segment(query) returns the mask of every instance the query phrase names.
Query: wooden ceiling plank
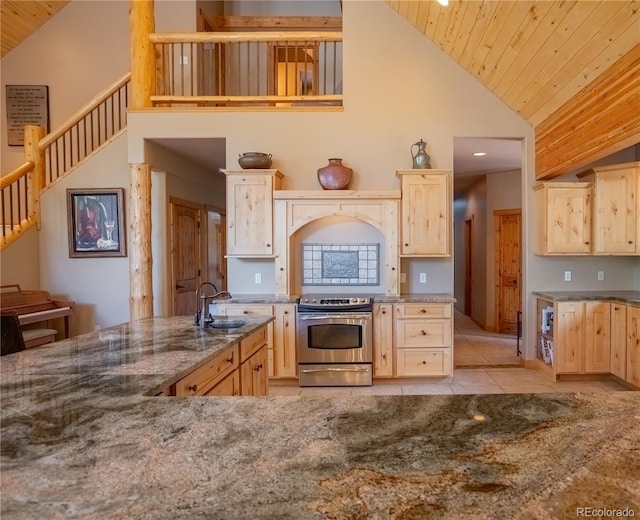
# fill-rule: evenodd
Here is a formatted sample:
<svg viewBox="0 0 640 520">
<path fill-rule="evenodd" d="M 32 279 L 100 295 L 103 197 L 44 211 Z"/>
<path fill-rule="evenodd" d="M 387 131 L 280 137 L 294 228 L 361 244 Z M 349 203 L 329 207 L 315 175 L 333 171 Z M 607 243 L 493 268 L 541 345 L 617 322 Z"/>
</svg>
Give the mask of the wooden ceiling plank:
<svg viewBox="0 0 640 520">
<path fill-rule="evenodd" d="M 434 37 L 437 42 L 438 46 L 442 49 L 445 43 L 446 35 L 451 25 L 451 18 L 453 14 L 453 10 L 450 5 L 441 10 L 441 14 L 438 21 L 438 25 Z"/>
<path fill-rule="evenodd" d="M 510 23 L 514 10 L 519 2 L 500 2 L 495 11 L 492 19 L 483 38 L 482 43 L 472 57 L 468 71 L 476 77 L 479 77 L 484 70 L 486 57 L 496 47 L 499 37 L 504 36 L 500 41 L 502 45 L 509 40 L 514 31 L 517 29 L 517 25 Z"/>
<path fill-rule="evenodd" d="M 582 64 L 582 67 L 575 66 L 580 72 L 576 73 L 568 68 L 561 69 L 555 77 L 547 84 L 540 87 L 540 92 L 530 101 L 528 108 L 533 109 L 526 117 L 535 125 L 541 122 L 563 105 L 568 100 L 611 66 L 640 42 L 638 31 L 638 20 L 629 17 L 626 8 L 621 15 L 626 18 L 629 23 L 622 34 L 608 33 L 606 27 L 573 57 L 576 64 Z M 620 26 L 616 24 L 616 30 L 621 30 Z M 636 17 L 640 16 L 636 11 Z"/>
<path fill-rule="evenodd" d="M 536 177 L 542 179 L 552 178 L 582 167 L 587 164 L 640 141 L 640 43 L 619 60 L 545 121 L 536 127 Z"/>
<path fill-rule="evenodd" d="M 541 2 L 517 2 L 517 6 L 522 6 L 526 11 L 511 39 L 500 52 L 500 46 L 494 47 L 486 59 L 486 66 L 487 76 L 482 76 L 483 80 L 488 88 L 493 91 L 502 77 L 512 66 L 515 60 L 519 58 L 520 53 L 543 20 L 550 8 L 552 4 L 547 1 Z"/>
<path fill-rule="evenodd" d="M 398 5 L 398 13 L 402 16 L 406 18 L 407 18 L 407 14 L 409 9 L 409 4 L 411 0 L 399 0 Z"/>
<path fill-rule="evenodd" d="M 450 56 L 458 63 L 460 63 L 465 49 L 469 43 L 470 37 L 474 29 L 476 21 L 478 17 L 483 4 L 480 2 L 469 2 L 464 13 L 458 34 L 451 48 Z"/>
<path fill-rule="evenodd" d="M 459 62 L 468 71 L 475 54 L 481 48 L 486 37 L 487 32 L 491 26 L 495 11 L 496 11 L 500 2 L 484 0 L 478 16 L 475 21 L 472 33 L 468 40 Z"/>
<path fill-rule="evenodd" d="M 424 33 L 426 37 L 430 39 L 433 42 L 437 44 L 435 40 L 435 35 L 439 21 L 440 16 L 443 8 L 439 3 L 433 0 L 429 0 L 429 13 L 427 22 Z"/>
<path fill-rule="evenodd" d="M 466 9 L 469 3 L 465 2 L 454 2 L 450 7 L 452 10 L 452 15 L 450 18 L 449 25 L 444 40 L 442 48 L 447 54 L 451 54 L 452 49 L 457 39 L 460 30 L 462 26 Z"/>
<path fill-rule="evenodd" d="M 491 48 L 484 58 L 477 71 L 477 75 L 483 83 L 488 84 L 489 78 L 493 77 L 498 69 L 498 63 L 511 47 L 511 42 L 519 35 L 524 20 L 528 19 L 532 5 L 531 2 L 513 2 L 513 8 L 508 19 L 504 22 L 504 26 L 499 30 L 496 38 Z"/>
<path fill-rule="evenodd" d="M 523 73 L 529 74 L 528 66 L 537 54 L 538 50 L 551 36 L 559 26 L 561 21 L 566 15 L 558 6 L 558 2 L 549 2 L 550 6 L 541 22 L 536 27 L 533 33 L 525 45 L 523 45 L 519 52 L 516 60 L 514 60 L 509 68 L 505 70 L 501 78 L 493 88 L 494 93 L 503 100 L 507 90 L 519 80 Z"/>
<path fill-rule="evenodd" d="M 565 42 L 562 47 L 553 54 L 542 70 L 528 85 L 526 98 L 524 92 L 518 95 L 522 100 L 523 108 L 521 115 L 528 119 L 550 100 L 555 100 L 556 106 L 545 115 L 549 115 L 570 98 L 572 94 L 566 95 L 565 85 L 575 77 L 586 77 L 586 72 L 593 63 L 593 56 L 599 54 L 603 44 L 614 29 L 609 22 L 623 9 L 621 4 L 613 2 L 602 2 L 589 15 Z M 595 78 L 597 74 L 593 74 L 589 79 L 584 81 L 583 86 Z M 585 48 L 587 48 L 589 56 L 585 59 Z M 589 47 L 590 42 L 594 42 L 595 46 Z M 624 53 L 634 45 L 629 45 Z M 628 22 L 634 23 L 632 17 Z M 619 28 L 619 23 L 614 24 Z"/>
<path fill-rule="evenodd" d="M 419 6 L 419 0 L 410 0 L 408 7 L 407 15 L 406 17 L 409 22 L 415 27 L 417 19 L 417 14 Z"/>
<path fill-rule="evenodd" d="M 514 108 L 521 114 L 526 107 L 526 101 L 533 95 L 535 87 L 533 83 L 540 74 L 544 74 L 545 67 L 562 46 L 568 35 L 572 35 L 580 25 L 583 18 L 593 11 L 600 2 L 579 2 L 572 9 L 570 15 L 565 16 L 549 36 L 539 47 L 525 69 L 511 85 L 501 96 L 502 100 Z M 564 59 L 570 61 L 570 57 L 564 55 Z"/>
<path fill-rule="evenodd" d="M 419 3 L 415 27 L 424 35 L 426 25 L 428 20 L 429 12 L 429 0 L 420 0 Z"/>
</svg>

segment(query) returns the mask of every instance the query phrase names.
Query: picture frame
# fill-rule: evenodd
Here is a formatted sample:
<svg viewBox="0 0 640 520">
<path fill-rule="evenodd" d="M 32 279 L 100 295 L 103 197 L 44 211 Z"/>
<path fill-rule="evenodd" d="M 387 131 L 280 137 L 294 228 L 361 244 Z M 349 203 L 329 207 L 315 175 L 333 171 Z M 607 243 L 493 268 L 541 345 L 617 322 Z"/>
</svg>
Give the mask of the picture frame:
<svg viewBox="0 0 640 520">
<path fill-rule="evenodd" d="M 43 127 L 47 133 L 50 131 L 49 122 L 49 97 L 48 86 L 44 85 L 6 85 L 7 140 L 8 146 L 24 146 L 24 131 L 25 125 L 34 125 Z"/>
<path fill-rule="evenodd" d="M 106 188 L 104 189 L 67 189 L 68 236 L 69 242 L 69 254 L 70 258 L 95 257 L 126 257 L 126 235 L 124 213 L 124 188 Z"/>
</svg>

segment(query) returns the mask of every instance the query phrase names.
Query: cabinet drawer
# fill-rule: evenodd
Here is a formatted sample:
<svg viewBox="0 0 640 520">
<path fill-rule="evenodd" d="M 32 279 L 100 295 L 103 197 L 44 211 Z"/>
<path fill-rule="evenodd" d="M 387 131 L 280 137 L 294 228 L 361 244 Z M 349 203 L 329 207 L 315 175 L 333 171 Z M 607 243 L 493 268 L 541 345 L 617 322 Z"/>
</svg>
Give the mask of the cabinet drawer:
<svg viewBox="0 0 640 520">
<path fill-rule="evenodd" d="M 417 318 L 421 317 L 436 318 L 451 318 L 451 304 L 431 303 L 424 303 L 420 304 L 398 304 L 395 306 L 396 318 Z"/>
<path fill-rule="evenodd" d="M 405 320 L 398 320 L 396 326 L 396 332 L 397 348 L 451 347 L 452 343 L 451 319 L 439 319 L 419 320 L 407 319 Z"/>
<path fill-rule="evenodd" d="M 238 370 L 234 370 L 231 374 L 228 375 L 221 381 L 203 395 L 210 396 L 236 396 L 240 395 L 240 375 Z"/>
<path fill-rule="evenodd" d="M 265 326 L 240 341 L 240 362 L 244 362 L 246 360 L 255 352 L 260 348 L 267 343 L 267 327 Z"/>
<path fill-rule="evenodd" d="M 239 303 L 237 304 L 217 304 L 222 313 L 226 315 L 268 316 L 273 316 L 273 305 L 253 304 L 243 304 Z"/>
<path fill-rule="evenodd" d="M 229 348 L 218 354 L 204 365 L 195 370 L 190 374 L 179 381 L 176 385 L 176 396 L 180 397 L 205 395 L 208 391 L 226 375 L 238 368 L 239 364 L 239 346 L 237 344 Z"/>
<path fill-rule="evenodd" d="M 397 377 L 436 376 L 447 376 L 451 374 L 451 353 L 450 349 L 397 349 Z"/>
</svg>

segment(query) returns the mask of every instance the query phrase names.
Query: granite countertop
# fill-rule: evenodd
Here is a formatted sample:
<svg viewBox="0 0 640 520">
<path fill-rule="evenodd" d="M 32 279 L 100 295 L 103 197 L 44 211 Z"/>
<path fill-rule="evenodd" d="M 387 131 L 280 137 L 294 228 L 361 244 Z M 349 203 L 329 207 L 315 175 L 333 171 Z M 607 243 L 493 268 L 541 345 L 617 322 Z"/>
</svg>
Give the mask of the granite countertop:
<svg viewBox="0 0 640 520">
<path fill-rule="evenodd" d="M 572 301 L 595 300 L 607 300 L 640 305 L 640 291 L 536 291 L 531 294 L 553 301 Z"/>
<path fill-rule="evenodd" d="M 576 507 L 640 510 L 640 394 L 634 391 L 586 394 L 312 397 L 189 397 L 153 397 L 154 392 L 205 356 L 270 320 L 261 318 L 230 335 L 192 326 L 189 317 L 148 320 L 112 328 L 36 349 L 0 358 L 1 438 L 0 476 L 2 483 L 2 518 L 127 519 L 392 519 L 427 518 L 449 519 L 576 518 Z"/>
</svg>

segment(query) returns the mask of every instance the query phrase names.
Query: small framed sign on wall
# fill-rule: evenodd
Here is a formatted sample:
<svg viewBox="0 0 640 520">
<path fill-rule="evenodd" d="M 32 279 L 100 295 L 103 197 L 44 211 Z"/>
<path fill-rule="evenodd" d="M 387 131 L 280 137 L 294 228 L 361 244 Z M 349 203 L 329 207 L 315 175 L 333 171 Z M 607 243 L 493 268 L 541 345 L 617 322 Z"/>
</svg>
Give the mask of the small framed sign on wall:
<svg viewBox="0 0 640 520">
<path fill-rule="evenodd" d="M 48 134 L 49 130 L 49 111 L 48 86 L 28 85 L 6 85 L 6 105 L 7 119 L 8 141 L 9 146 L 24 146 L 24 126 L 29 125 L 42 126 Z"/>
</svg>

